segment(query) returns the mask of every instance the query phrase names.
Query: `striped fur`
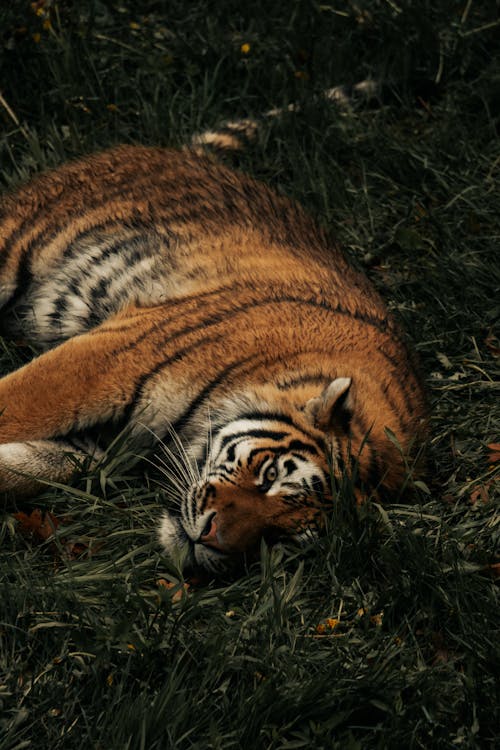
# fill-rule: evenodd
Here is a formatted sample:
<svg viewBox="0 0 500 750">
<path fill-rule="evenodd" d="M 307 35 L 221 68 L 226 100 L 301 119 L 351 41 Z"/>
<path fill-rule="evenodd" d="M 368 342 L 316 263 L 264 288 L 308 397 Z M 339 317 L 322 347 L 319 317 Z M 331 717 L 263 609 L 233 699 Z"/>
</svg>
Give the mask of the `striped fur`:
<svg viewBox="0 0 500 750">
<path fill-rule="evenodd" d="M 159 535 L 167 551 L 187 542 L 190 560 L 215 571 L 237 556 L 255 549 L 262 537 L 273 540 L 287 533 L 300 537 L 317 528 L 324 503 L 331 497 L 329 472 L 351 471 L 354 458 L 359 492 L 397 492 L 406 478 L 405 458 L 424 433 L 425 400 L 412 359 L 387 308 L 365 277 L 351 268 L 341 253 L 298 205 L 245 176 L 217 164 L 197 150 L 177 151 L 122 145 L 42 175 L 0 203 L 0 298 L 2 334 L 28 341 L 45 351 L 22 368 L 0 379 L 0 492 L 27 496 L 38 492 L 43 481 L 70 481 L 76 462 L 67 453 L 86 456 L 85 437 L 100 430 L 106 435 L 128 423 L 137 446 L 149 448 L 154 434 L 166 442 L 166 470 L 179 497 L 180 508 L 164 514 Z M 396 435 L 400 449 L 387 437 L 386 428 Z"/>
<path fill-rule="evenodd" d="M 245 118 L 226 122 L 214 130 L 207 130 L 192 137 L 190 146 L 192 151 L 201 155 L 211 152 L 217 156 L 223 156 L 243 151 L 255 140 L 264 122 L 282 117 L 285 112 L 300 112 L 300 104 L 292 103 L 286 107 L 270 109 L 258 118 Z M 378 82 L 366 79 L 351 86 L 340 85 L 325 90 L 320 93 L 319 98 L 333 103 L 342 112 L 349 111 L 358 104 L 366 105 L 372 102 L 380 102 L 382 90 Z"/>
</svg>

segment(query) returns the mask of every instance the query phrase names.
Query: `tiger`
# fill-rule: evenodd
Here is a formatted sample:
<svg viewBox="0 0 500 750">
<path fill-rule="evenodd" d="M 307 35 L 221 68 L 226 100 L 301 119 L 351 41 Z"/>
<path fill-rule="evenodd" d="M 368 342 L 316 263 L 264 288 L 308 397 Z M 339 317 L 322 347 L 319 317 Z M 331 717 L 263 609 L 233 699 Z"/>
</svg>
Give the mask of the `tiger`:
<svg viewBox="0 0 500 750">
<path fill-rule="evenodd" d="M 39 175 L 0 199 L 0 335 L 30 344 L 38 353 L 29 362 L 0 378 L 0 494 L 5 498 L 32 498 L 50 483 L 69 484 L 85 460 L 97 463 L 114 436 L 124 429 L 135 450 L 158 456 L 172 480 L 176 501 L 165 504 L 156 532 L 162 549 L 170 557 L 182 549 L 186 567 L 218 574 L 245 559 L 258 557 L 261 542 L 316 539 L 336 502 L 342 477 L 348 477 L 355 489 L 353 502 L 398 496 L 415 467 L 427 430 L 427 403 L 418 365 L 395 319 L 368 278 L 350 263 L 336 241 L 298 203 L 218 159 L 206 146 L 237 149 L 255 124 L 250 120 L 177 149 L 123 144 L 71 161 Z"/>
</svg>

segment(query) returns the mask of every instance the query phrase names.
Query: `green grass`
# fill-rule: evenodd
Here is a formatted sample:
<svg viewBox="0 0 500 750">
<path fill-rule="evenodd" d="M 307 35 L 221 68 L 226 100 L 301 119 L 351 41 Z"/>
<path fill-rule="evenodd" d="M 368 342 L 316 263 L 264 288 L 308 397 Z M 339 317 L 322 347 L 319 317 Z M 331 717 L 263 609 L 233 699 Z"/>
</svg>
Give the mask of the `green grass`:
<svg viewBox="0 0 500 750">
<path fill-rule="evenodd" d="M 492 565 L 498 562 L 498 463 L 489 463 L 487 444 L 499 441 L 498 368 L 499 269 L 500 75 L 497 15 L 493 3 L 360 0 L 356 3 L 255 2 L 250 13 L 235 2 L 46 2 L 38 16 L 25 0 L 14 0 L 1 11 L 0 178 L 5 189 L 68 158 L 121 141 L 178 145 L 195 132 L 228 116 L 255 114 L 297 100 L 302 111 L 268 124 L 253 152 L 243 157 L 241 167 L 305 204 L 339 239 L 359 266 L 364 267 L 401 319 L 420 355 L 432 405 L 429 475 L 419 503 L 355 509 L 345 492 L 322 540 L 311 550 L 263 550 L 262 560 L 236 581 L 205 581 L 173 600 L 182 587 L 181 562 L 164 558 L 152 533 L 164 501 L 156 480 L 127 453 L 127 444 L 117 446 L 99 470 L 70 488 L 50 488 L 24 511 L 42 507 L 62 521 L 53 539 L 42 543 L 21 534 L 8 505 L 0 529 L 0 750 L 28 748 L 331 748 L 494 748 L 498 732 L 499 610 Z M 325 87 L 369 76 L 389 82 L 393 94 L 380 106 L 342 114 L 314 96 Z M 19 365 L 27 353 L 6 342 L 0 352 L 3 373 Z M 158 584 L 160 578 L 175 583 L 172 590 Z"/>
</svg>

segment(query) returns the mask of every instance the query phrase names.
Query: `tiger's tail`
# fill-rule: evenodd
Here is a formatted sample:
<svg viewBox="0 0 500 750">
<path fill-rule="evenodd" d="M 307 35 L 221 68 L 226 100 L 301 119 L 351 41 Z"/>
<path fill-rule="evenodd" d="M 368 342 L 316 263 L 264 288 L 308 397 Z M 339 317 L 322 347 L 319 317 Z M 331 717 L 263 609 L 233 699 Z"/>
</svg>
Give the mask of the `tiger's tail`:
<svg viewBox="0 0 500 750">
<path fill-rule="evenodd" d="M 217 156 L 223 156 L 227 154 L 232 154 L 244 151 L 256 140 L 261 124 L 258 119 L 248 118 L 223 122 L 219 128 L 212 130 L 207 130 L 193 136 L 190 142 L 190 149 L 196 153 L 204 154 L 208 151 L 213 153 Z"/>
<path fill-rule="evenodd" d="M 256 118 L 244 118 L 223 122 L 218 128 L 206 130 L 193 136 L 189 144 L 189 149 L 201 155 L 205 155 L 210 152 L 217 157 L 233 156 L 246 150 L 256 141 L 259 132 L 267 121 L 280 117 L 287 113 L 300 111 L 302 106 L 298 103 L 292 103 L 284 107 L 272 108 Z M 366 79 L 353 85 L 341 85 L 326 89 L 320 93 L 318 98 L 332 102 L 342 112 L 346 113 L 358 106 L 365 106 L 373 102 L 379 102 L 380 86 L 378 82 L 370 79 Z"/>
</svg>

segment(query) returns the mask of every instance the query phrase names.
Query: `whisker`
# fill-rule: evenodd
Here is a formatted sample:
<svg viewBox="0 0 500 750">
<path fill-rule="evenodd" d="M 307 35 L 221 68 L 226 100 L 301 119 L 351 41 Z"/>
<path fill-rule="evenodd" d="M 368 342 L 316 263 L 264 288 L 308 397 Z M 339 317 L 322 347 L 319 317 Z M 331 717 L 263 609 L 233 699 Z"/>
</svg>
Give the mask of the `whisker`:
<svg viewBox="0 0 500 750">
<path fill-rule="evenodd" d="M 158 482 L 159 487 L 161 488 L 170 503 L 175 506 L 181 508 L 182 498 L 178 494 L 173 492 L 169 485 L 165 484 L 162 482 Z"/>
<path fill-rule="evenodd" d="M 179 472 L 179 467 L 172 466 L 172 456 L 168 457 L 168 464 L 160 455 L 156 454 L 153 458 L 145 457 L 145 461 L 163 474 L 173 486 L 181 496 L 185 495 L 190 485 L 190 484 L 185 475 Z"/>
<path fill-rule="evenodd" d="M 184 491 L 199 478 L 198 468 L 193 461 L 188 455 L 179 436 L 170 424 L 167 426 L 168 434 L 177 449 L 175 452 L 152 430 L 147 425 L 141 424 L 141 426 L 151 434 L 158 443 L 166 460 L 163 460 L 159 454 L 156 455 L 156 461 L 163 466 L 164 472 L 168 471 L 169 479 L 175 483 L 178 488 Z M 151 461 L 152 465 L 156 465 L 154 461 Z"/>
<path fill-rule="evenodd" d="M 148 463 L 152 466 L 164 476 L 168 482 L 172 492 L 175 490 L 175 497 L 183 497 L 186 493 L 188 489 L 188 485 L 180 482 L 166 467 L 159 465 L 159 463 L 153 460 L 146 459 Z M 158 481 L 158 483 L 162 488 L 166 490 L 166 486 L 162 482 Z"/>
<path fill-rule="evenodd" d="M 183 470 L 184 467 L 176 462 L 176 458 L 175 454 L 169 453 L 162 447 L 164 458 L 159 454 L 155 455 L 156 460 L 163 470 L 167 472 L 181 484 L 187 488 L 190 483 L 190 477 L 186 477 L 186 474 Z"/>
<path fill-rule="evenodd" d="M 206 481 L 211 471 L 211 460 L 213 442 L 212 421 L 210 412 L 210 408 L 208 406 L 207 413 L 207 420 L 208 422 L 207 437 L 205 455 L 205 461 L 203 469 L 203 480 Z"/>
<path fill-rule="evenodd" d="M 188 490 L 188 485 L 182 483 L 170 472 L 164 467 L 158 466 L 157 464 L 153 464 L 160 472 L 178 492 L 182 495 Z"/>
<path fill-rule="evenodd" d="M 168 434 L 179 451 L 178 458 L 180 459 L 181 463 L 188 472 L 193 483 L 199 479 L 199 473 L 197 464 L 188 454 L 180 437 L 171 424 L 168 424 Z"/>
</svg>

